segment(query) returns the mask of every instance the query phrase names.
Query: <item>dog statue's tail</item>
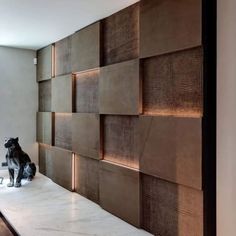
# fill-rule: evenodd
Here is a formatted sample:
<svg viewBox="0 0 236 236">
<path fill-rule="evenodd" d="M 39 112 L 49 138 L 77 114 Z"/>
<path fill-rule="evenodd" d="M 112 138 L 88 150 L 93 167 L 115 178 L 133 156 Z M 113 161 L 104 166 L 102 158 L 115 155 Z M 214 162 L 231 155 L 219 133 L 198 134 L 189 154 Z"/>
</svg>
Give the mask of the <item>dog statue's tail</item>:
<svg viewBox="0 0 236 236">
<path fill-rule="evenodd" d="M 36 165 L 34 163 L 30 162 L 28 162 L 25 166 L 24 171 L 24 175 L 23 173 L 24 178 L 26 178 L 31 181 L 34 177 L 36 173 Z"/>
</svg>

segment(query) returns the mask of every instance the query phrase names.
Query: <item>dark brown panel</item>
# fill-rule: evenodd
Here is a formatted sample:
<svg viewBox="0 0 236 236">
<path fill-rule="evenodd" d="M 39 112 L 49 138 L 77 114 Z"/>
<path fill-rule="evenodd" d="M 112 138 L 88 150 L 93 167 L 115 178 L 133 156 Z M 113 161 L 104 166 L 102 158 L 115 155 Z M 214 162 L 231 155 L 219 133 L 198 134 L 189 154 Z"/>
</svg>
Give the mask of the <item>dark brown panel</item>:
<svg viewBox="0 0 236 236">
<path fill-rule="evenodd" d="M 104 159 L 113 162 L 130 167 L 139 169 L 139 162 L 137 150 L 138 146 L 137 142 L 138 132 L 137 126 L 138 122 L 138 116 L 104 116 L 104 130 L 103 145 Z"/>
<path fill-rule="evenodd" d="M 53 173 L 52 159 L 52 155 L 51 146 L 43 144 L 39 144 L 39 171 L 42 175 L 43 174 L 49 178 L 52 178 L 53 174 L 52 171 Z"/>
<path fill-rule="evenodd" d="M 172 0 L 142 0 L 140 8 L 141 13 L 140 24 L 140 54 L 142 58 L 154 56 L 175 51 L 189 48 L 201 45 L 201 20 L 202 16 L 201 11 L 201 0 L 180 0 L 176 1 Z"/>
<path fill-rule="evenodd" d="M 55 146 L 69 150 L 72 150 L 72 114 L 60 113 L 55 113 Z"/>
<path fill-rule="evenodd" d="M 99 115 L 92 114 L 86 113 L 82 113 L 76 114 L 74 113 L 72 117 L 73 121 L 72 126 L 72 151 L 81 155 L 97 159 L 99 159 L 100 149 L 100 128 Z"/>
<path fill-rule="evenodd" d="M 202 115 L 202 102 L 203 98 L 202 91 L 203 78 L 202 77 L 203 57 L 201 48 L 195 48 L 193 49 L 180 52 L 157 57 L 155 57 L 143 60 L 143 65 L 144 79 L 143 83 L 144 89 L 143 106 L 145 114 L 156 115 L 172 115 L 185 116 L 198 117 Z"/>
<path fill-rule="evenodd" d="M 98 160 L 94 160 L 90 158 L 85 157 L 76 155 L 75 160 L 75 191 L 80 194 L 93 201 L 97 203 L 99 203 L 99 162 Z"/>
<path fill-rule="evenodd" d="M 91 25 L 83 29 L 72 35 L 72 71 L 75 72 L 91 69 L 100 67 L 100 22 L 96 23 Z"/>
<path fill-rule="evenodd" d="M 139 54 L 139 45 L 138 47 L 139 41 L 139 2 L 119 12 L 114 14 L 103 21 L 103 65 L 108 65 L 136 58 L 138 58 Z"/>
<path fill-rule="evenodd" d="M 40 81 L 50 79 L 52 76 L 52 48 L 53 46 L 51 45 L 49 46 L 44 48 L 37 51 L 37 81 Z"/>
<path fill-rule="evenodd" d="M 7 225 L 4 221 L 2 215 L 0 218 L 0 235 L 3 236 L 13 236 L 18 234 L 15 234 L 17 233 L 13 234 Z"/>
<path fill-rule="evenodd" d="M 135 225 L 136 227 L 140 227 L 140 195 L 139 172 L 132 169 L 126 168 L 103 161 L 100 161 L 100 180 L 99 178 L 100 186 L 100 205 L 106 210 L 126 221 L 131 224 Z"/>
<path fill-rule="evenodd" d="M 47 80 L 47 81 L 40 82 L 38 85 L 39 91 L 39 111 L 42 112 L 50 112 L 51 110 L 51 80 Z"/>
<path fill-rule="evenodd" d="M 75 108 L 76 112 L 81 113 L 98 113 L 98 92 L 99 74 L 99 70 L 91 70 L 93 71 L 89 71 L 76 74 L 76 79 L 75 84 L 76 82 L 75 95 Z"/>
<path fill-rule="evenodd" d="M 124 62 L 117 64 L 112 65 L 101 68 L 101 74 L 99 82 L 99 110 L 100 114 L 120 114 L 133 115 L 141 113 L 141 98 L 140 94 L 141 86 L 139 68 L 139 60 L 132 60 L 130 61 Z"/>
<path fill-rule="evenodd" d="M 202 189 L 201 167 L 202 165 L 202 146 L 201 119 L 197 118 L 186 118 L 166 117 L 162 117 L 140 116 L 139 121 L 140 149 L 140 168 L 141 172 L 159 177 L 167 180 L 199 189 Z"/>
<path fill-rule="evenodd" d="M 52 81 L 52 111 L 57 112 L 66 112 L 71 113 L 73 110 L 73 100 L 74 82 L 73 77 L 70 73 L 70 75 L 61 76 L 53 78 Z"/>
<path fill-rule="evenodd" d="M 203 236 L 203 195 L 201 191 L 196 190 L 179 185 L 168 182 L 146 175 L 141 175 L 142 192 L 142 227 L 146 230 L 150 232 L 155 235 L 172 236 Z"/>
<path fill-rule="evenodd" d="M 63 39 L 55 43 L 55 74 L 56 76 L 68 74 L 72 72 L 71 63 L 71 45 L 72 37 L 70 36 L 68 37 Z"/>
</svg>

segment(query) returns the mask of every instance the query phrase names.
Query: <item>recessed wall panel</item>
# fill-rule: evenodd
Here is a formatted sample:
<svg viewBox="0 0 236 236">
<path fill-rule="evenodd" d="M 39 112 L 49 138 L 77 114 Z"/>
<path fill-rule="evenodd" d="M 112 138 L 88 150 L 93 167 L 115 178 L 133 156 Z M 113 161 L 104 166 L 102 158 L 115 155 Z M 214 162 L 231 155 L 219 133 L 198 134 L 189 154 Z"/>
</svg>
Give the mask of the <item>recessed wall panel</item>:
<svg viewBox="0 0 236 236">
<path fill-rule="evenodd" d="M 47 81 L 40 82 L 38 83 L 39 93 L 39 111 L 42 112 L 50 112 L 51 110 L 51 80 L 47 80 Z"/>
<path fill-rule="evenodd" d="M 51 164 L 52 164 L 51 158 L 51 146 L 39 143 L 39 172 L 44 175 L 48 177 L 48 178 L 52 178 L 52 174 L 53 168 Z"/>
</svg>

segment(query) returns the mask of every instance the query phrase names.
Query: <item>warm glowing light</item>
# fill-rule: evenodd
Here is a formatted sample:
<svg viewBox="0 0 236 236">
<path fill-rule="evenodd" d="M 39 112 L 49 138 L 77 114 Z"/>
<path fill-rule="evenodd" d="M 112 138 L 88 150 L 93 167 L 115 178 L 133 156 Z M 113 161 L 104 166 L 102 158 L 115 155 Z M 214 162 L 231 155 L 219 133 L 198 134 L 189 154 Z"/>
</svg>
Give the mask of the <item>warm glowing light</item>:
<svg viewBox="0 0 236 236">
<path fill-rule="evenodd" d="M 88 73 L 97 73 L 101 70 L 100 69 L 99 67 L 91 69 L 90 69 L 78 72 L 73 72 L 74 75 L 78 75 Z"/>
<path fill-rule="evenodd" d="M 110 161 L 103 159 L 102 162 L 108 163 L 113 165 L 128 169 L 135 171 L 139 171 L 140 170 L 135 168 L 129 167 L 127 166 L 119 163 Z"/>
<path fill-rule="evenodd" d="M 75 153 L 72 153 L 72 191 L 75 191 Z"/>
</svg>

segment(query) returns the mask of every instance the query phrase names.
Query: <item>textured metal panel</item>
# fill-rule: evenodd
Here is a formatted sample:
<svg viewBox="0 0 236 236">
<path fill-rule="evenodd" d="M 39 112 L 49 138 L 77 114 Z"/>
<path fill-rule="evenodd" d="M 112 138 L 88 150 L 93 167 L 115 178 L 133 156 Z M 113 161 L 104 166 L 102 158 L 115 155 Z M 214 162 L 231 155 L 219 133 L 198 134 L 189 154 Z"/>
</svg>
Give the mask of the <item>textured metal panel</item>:
<svg viewBox="0 0 236 236">
<path fill-rule="evenodd" d="M 99 162 L 98 160 L 94 160 L 90 158 L 85 157 L 76 155 L 75 160 L 75 191 L 80 194 L 93 201 L 97 203 L 99 203 Z"/>
<path fill-rule="evenodd" d="M 104 151 L 103 158 L 106 160 L 126 166 L 139 169 L 138 146 L 138 117 L 136 116 L 104 116 L 104 122 L 103 153 Z"/>
<path fill-rule="evenodd" d="M 201 191 L 196 190 L 179 185 L 168 182 L 146 175 L 141 175 L 142 195 L 142 227 L 146 230 L 150 232 L 155 235 L 172 236 L 203 236 L 203 195 Z"/>
<path fill-rule="evenodd" d="M 202 31 L 201 26 L 202 13 L 201 0 L 177 0 L 179 1 L 171 0 L 141 0 L 140 12 L 140 54 L 141 58 L 144 58 L 167 53 L 202 45 L 201 34 Z"/>
<path fill-rule="evenodd" d="M 100 114 L 120 114 L 133 115 L 141 113 L 141 103 L 140 88 L 141 86 L 139 68 L 139 60 L 132 60 L 130 61 L 124 62 L 117 64 L 104 67 L 101 68 L 101 74 L 99 82 L 99 110 Z"/>
<path fill-rule="evenodd" d="M 139 45 L 138 47 L 139 41 L 139 2 L 119 12 L 114 14 L 103 21 L 103 65 L 108 65 L 136 58 L 138 58 L 139 54 Z"/>
<path fill-rule="evenodd" d="M 131 224 L 135 225 L 136 227 L 140 227 L 140 195 L 139 172 L 132 169 L 126 168 L 103 161 L 100 161 L 100 180 L 99 178 L 100 186 L 100 205 L 106 210 L 126 221 Z"/>
<path fill-rule="evenodd" d="M 43 174 L 49 178 L 52 178 L 52 174 L 53 168 L 51 164 L 52 164 L 51 158 L 51 146 L 43 144 L 39 144 L 39 171 L 42 175 Z"/>
<path fill-rule="evenodd" d="M 99 70 L 91 70 L 93 71 L 89 71 L 76 74 L 76 78 L 75 83 L 76 84 L 75 89 L 75 111 L 79 113 L 98 113 L 98 92 L 99 74 Z"/>
<path fill-rule="evenodd" d="M 203 94 L 202 89 L 203 79 L 202 75 L 203 61 L 203 56 L 202 49 L 201 47 L 175 53 L 143 60 L 143 69 L 144 77 L 143 84 L 144 90 L 143 105 L 144 113 L 152 115 L 173 115 L 197 117 L 202 116 L 203 102 Z"/>
<path fill-rule="evenodd" d="M 51 80 L 46 80 L 48 81 L 39 82 L 38 86 L 39 90 L 39 111 L 42 112 L 50 112 L 51 110 Z"/>
<path fill-rule="evenodd" d="M 55 113 L 55 146 L 69 150 L 72 150 L 72 114 L 60 113 Z"/>
<path fill-rule="evenodd" d="M 202 163 L 202 135 L 201 118 L 189 118 L 163 117 L 140 116 L 139 121 L 140 149 L 140 171 L 149 175 L 153 175 L 170 181 L 198 189 L 202 189 L 202 173 L 201 169 Z"/>
<path fill-rule="evenodd" d="M 66 112 L 71 113 L 73 110 L 73 101 L 74 85 L 74 81 L 72 75 L 67 75 L 63 76 L 55 77 L 56 78 L 52 79 L 52 111 L 55 112 L 62 112 L 62 113 Z"/>
<path fill-rule="evenodd" d="M 75 72 L 91 69 L 100 67 L 100 22 L 90 25 L 83 29 L 72 35 L 72 71 Z"/>
</svg>

